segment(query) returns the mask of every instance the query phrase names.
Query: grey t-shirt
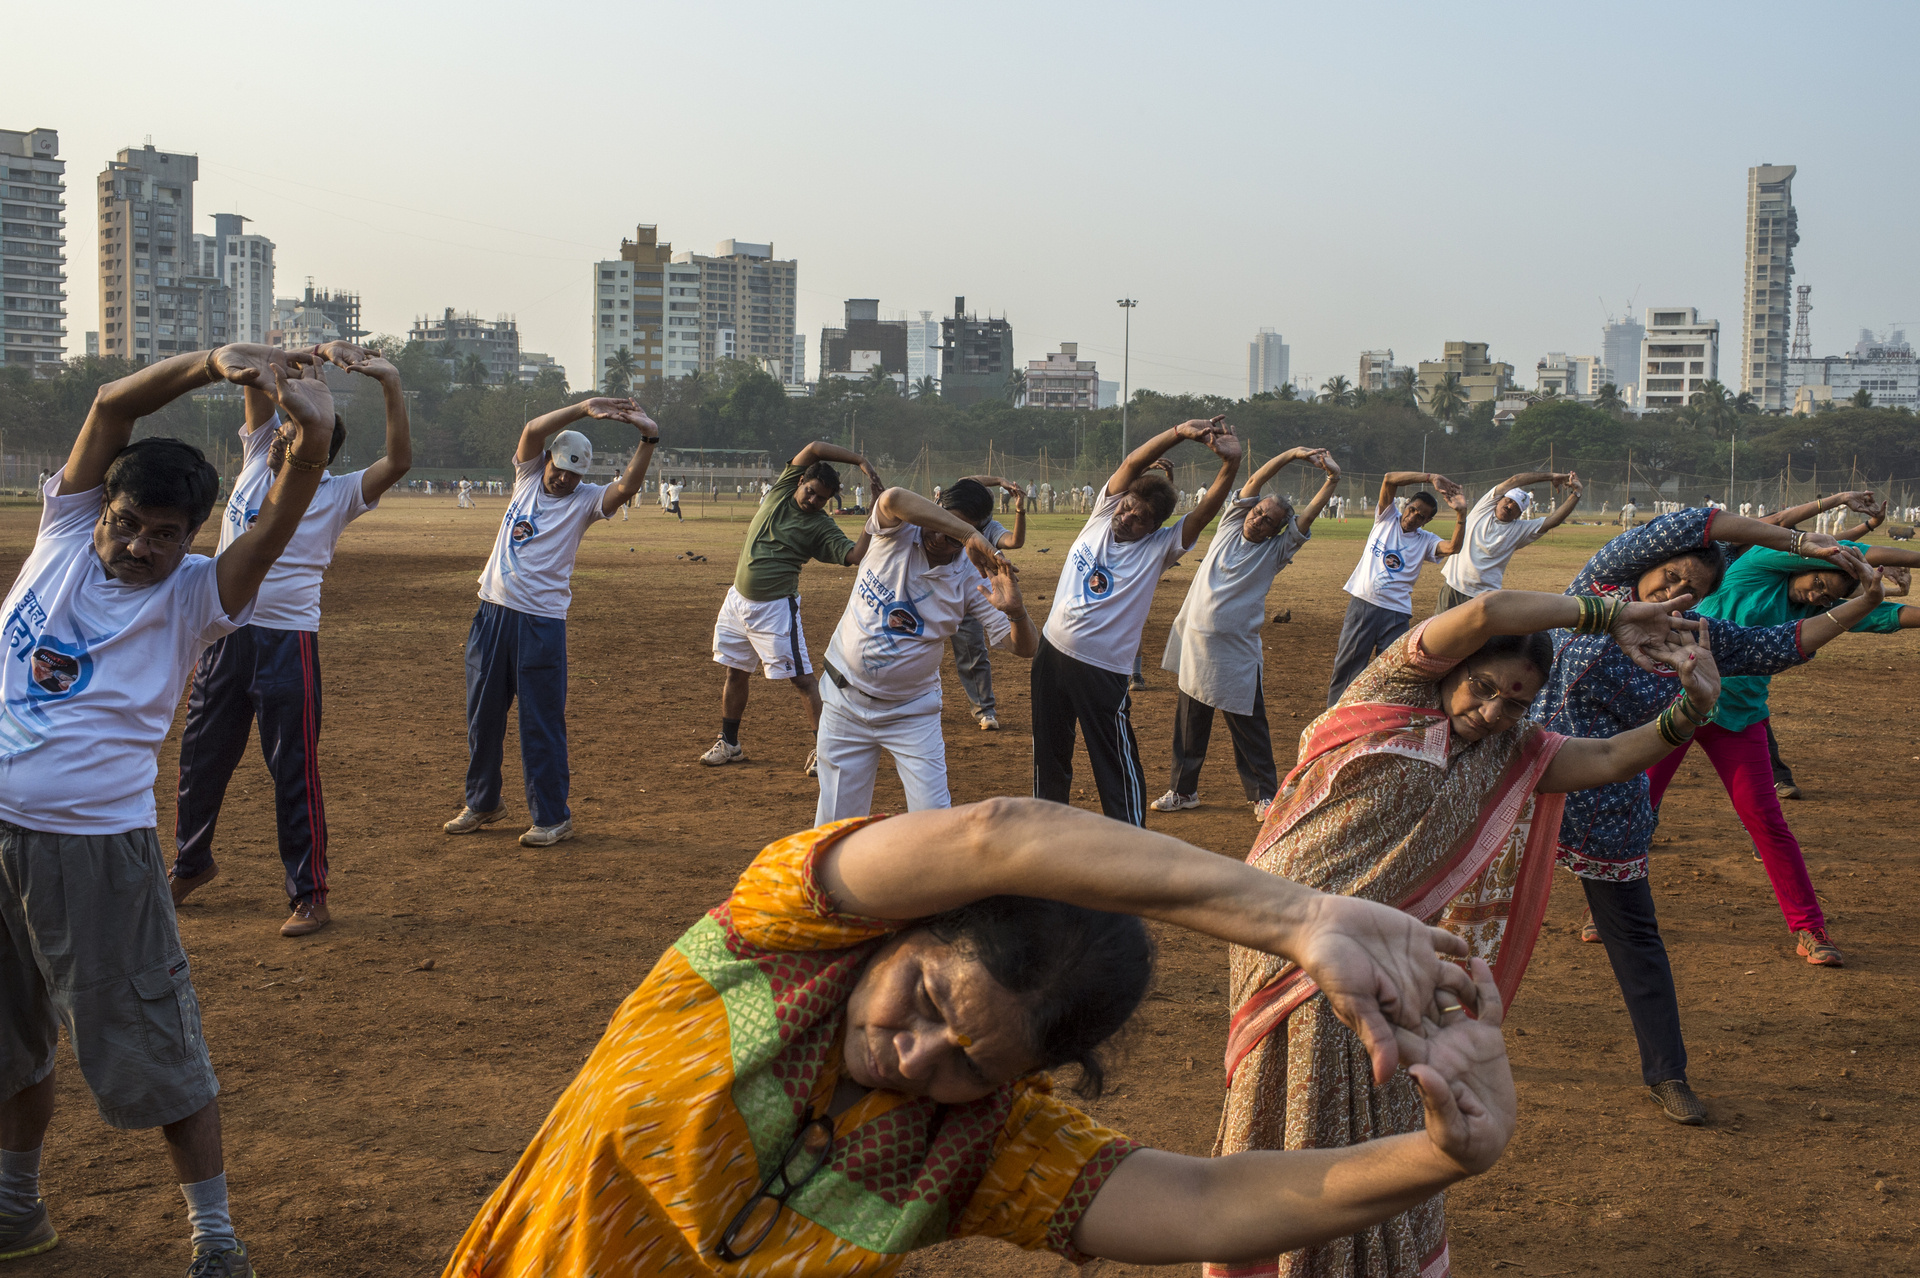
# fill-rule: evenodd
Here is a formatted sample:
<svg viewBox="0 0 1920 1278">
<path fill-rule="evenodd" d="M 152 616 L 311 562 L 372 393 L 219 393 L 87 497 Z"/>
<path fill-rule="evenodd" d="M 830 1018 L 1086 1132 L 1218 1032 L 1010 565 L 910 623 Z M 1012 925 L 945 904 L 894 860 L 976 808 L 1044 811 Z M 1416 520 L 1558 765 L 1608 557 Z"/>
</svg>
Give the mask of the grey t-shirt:
<svg viewBox="0 0 1920 1278">
<path fill-rule="evenodd" d="M 1263 664 L 1262 630 L 1267 596 L 1274 579 L 1310 537 L 1292 519 L 1283 531 L 1263 542 L 1253 543 L 1244 536 L 1244 520 L 1257 501 L 1239 498 L 1224 515 L 1171 628 L 1162 667 L 1177 674 L 1179 688 L 1196 701 L 1233 714 L 1251 714 Z"/>
<path fill-rule="evenodd" d="M 982 535 L 989 544 L 998 550 L 1002 538 L 1010 531 L 996 519 L 990 517 L 980 529 Z"/>
</svg>

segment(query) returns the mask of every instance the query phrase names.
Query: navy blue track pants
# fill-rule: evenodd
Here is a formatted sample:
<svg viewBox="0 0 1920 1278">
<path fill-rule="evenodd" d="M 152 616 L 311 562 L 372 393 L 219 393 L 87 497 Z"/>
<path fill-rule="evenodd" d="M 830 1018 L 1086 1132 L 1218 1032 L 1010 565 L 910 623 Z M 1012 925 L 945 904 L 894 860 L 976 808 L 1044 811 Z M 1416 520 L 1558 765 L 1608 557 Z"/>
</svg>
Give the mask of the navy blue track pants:
<svg viewBox="0 0 1920 1278">
<path fill-rule="evenodd" d="M 534 825 L 553 826 L 569 818 L 570 775 L 565 720 L 567 667 L 565 620 L 541 617 L 482 601 L 473 621 L 465 650 L 470 761 L 465 784 L 465 804 L 477 812 L 491 812 L 501 804 L 504 739 L 509 708 L 518 697 L 520 745 L 527 802 Z"/>
</svg>

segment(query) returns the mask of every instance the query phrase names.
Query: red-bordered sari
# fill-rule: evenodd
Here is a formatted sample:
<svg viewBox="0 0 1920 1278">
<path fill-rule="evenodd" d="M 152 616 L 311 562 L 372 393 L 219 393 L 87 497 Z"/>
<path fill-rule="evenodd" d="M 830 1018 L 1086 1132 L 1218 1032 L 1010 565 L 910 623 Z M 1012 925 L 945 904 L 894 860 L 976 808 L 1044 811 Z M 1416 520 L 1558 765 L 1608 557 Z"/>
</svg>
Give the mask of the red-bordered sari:
<svg viewBox="0 0 1920 1278">
<path fill-rule="evenodd" d="M 1535 792 L 1565 738 L 1526 722 L 1472 744 L 1457 741 L 1439 704 L 1437 681 L 1458 663 L 1432 658 L 1420 648 L 1424 622 L 1380 656 L 1302 736 L 1299 763 L 1289 775 L 1248 856 L 1249 864 L 1318 889 L 1388 903 L 1464 937 L 1472 954 L 1487 960 L 1509 1006 L 1526 966 L 1546 907 L 1563 796 Z M 1237 946 L 1230 949 L 1234 1014 L 1226 1058 L 1230 1085 L 1214 1152 L 1338 1147 L 1424 1127 L 1418 1089 L 1403 1071 L 1376 1088 L 1361 1040 L 1339 1021 L 1302 970 L 1276 957 Z M 1442 1195 L 1355 1236 L 1262 1262 L 1206 1266 L 1207 1278 L 1444 1278 L 1449 1270 Z"/>
</svg>

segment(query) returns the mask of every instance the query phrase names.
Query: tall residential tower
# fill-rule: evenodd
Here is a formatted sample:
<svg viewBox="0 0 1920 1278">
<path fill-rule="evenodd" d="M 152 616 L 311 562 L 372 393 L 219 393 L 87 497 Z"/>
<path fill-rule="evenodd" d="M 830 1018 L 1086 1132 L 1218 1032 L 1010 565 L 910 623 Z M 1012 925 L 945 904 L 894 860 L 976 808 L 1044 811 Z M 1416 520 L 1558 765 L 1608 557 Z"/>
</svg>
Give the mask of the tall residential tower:
<svg viewBox="0 0 1920 1278">
<path fill-rule="evenodd" d="M 64 161 L 58 159 L 58 135 L 54 129 L 36 129 L 24 132 L 0 130 L 0 296 L 0 361 L 44 373 L 58 372 L 65 353 Z"/>
<path fill-rule="evenodd" d="M 197 156 L 157 151 L 151 144 L 122 150 L 98 177 L 100 333 L 102 355 L 143 362 L 228 343 L 228 291 L 219 277 L 205 273 L 192 237 L 193 185 L 197 177 Z"/>
<path fill-rule="evenodd" d="M 656 225 L 640 224 L 633 239 L 623 239 L 618 258 L 594 263 L 592 387 L 603 388 L 607 372 L 607 360 L 624 348 L 632 358 L 632 382 L 635 387 L 653 378 L 684 375 L 676 363 L 667 363 L 662 350 L 665 309 L 690 309 L 697 314 L 698 304 L 665 307 L 668 263 L 672 254 L 671 243 L 658 240 Z M 684 290 L 676 287 L 672 292 L 678 297 Z M 679 348 L 665 353 L 677 357 Z M 697 287 L 691 291 L 697 300 Z"/>
<path fill-rule="evenodd" d="M 1277 391 L 1289 381 L 1290 349 L 1283 341 L 1282 335 L 1272 328 L 1264 327 L 1259 329 L 1249 348 L 1248 396 Z"/>
<path fill-rule="evenodd" d="M 1790 406 L 1785 376 L 1791 338 L 1792 252 L 1798 241 L 1796 214 L 1791 201 L 1791 185 L 1796 166 L 1763 164 L 1749 169 L 1746 226 L 1746 261 L 1740 389 L 1751 394 L 1753 403 L 1763 411 L 1782 411 Z"/>
</svg>

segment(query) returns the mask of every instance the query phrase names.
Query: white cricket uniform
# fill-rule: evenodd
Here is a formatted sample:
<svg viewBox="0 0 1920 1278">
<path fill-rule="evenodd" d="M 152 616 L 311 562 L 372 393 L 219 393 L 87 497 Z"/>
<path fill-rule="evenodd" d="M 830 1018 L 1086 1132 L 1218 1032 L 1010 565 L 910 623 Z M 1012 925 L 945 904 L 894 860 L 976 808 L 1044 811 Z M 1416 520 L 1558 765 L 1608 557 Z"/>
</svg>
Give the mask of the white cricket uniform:
<svg viewBox="0 0 1920 1278">
<path fill-rule="evenodd" d="M 979 621 L 994 646 L 1010 646 L 1013 621 L 987 601 L 984 578 L 963 553 L 950 564 L 932 566 L 922 546 L 923 529 L 906 522 L 882 529 L 875 514 L 865 526 L 871 537 L 853 590 L 827 650 L 822 713 L 816 744 L 820 792 L 815 825 L 868 813 L 882 750 L 892 757 L 903 784 L 909 811 L 950 807 L 941 724 L 940 666 L 945 645 L 965 617 Z"/>
<path fill-rule="evenodd" d="M 592 524 L 609 517 L 601 509 L 606 486 L 581 483 L 567 497 L 553 497 L 541 484 L 548 454 L 542 452 L 531 460 L 516 463 L 515 484 L 492 551 L 479 580 L 479 599 L 538 617 L 565 621 L 571 602 L 570 580 L 581 539 Z"/>
<path fill-rule="evenodd" d="M 156 827 L 154 789 L 159 754 L 194 666 L 205 647 L 249 622 L 253 604 L 230 617 L 220 603 L 215 559 L 188 554 L 165 579 L 149 587 L 126 584 L 105 576 L 91 541 L 102 510 L 103 487 L 60 496 L 58 472 L 44 484 L 40 530 L 0 610 L 0 820 L 45 833 L 85 835 L 124 833 Z"/>
</svg>

